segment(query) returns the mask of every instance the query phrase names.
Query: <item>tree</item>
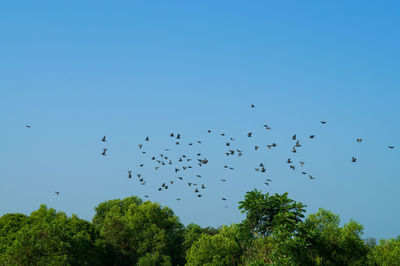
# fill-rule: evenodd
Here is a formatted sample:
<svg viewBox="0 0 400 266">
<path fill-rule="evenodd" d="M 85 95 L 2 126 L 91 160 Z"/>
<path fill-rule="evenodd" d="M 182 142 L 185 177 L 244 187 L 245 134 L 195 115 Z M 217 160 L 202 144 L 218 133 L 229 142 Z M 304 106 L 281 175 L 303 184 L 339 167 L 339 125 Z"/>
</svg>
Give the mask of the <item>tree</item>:
<svg viewBox="0 0 400 266">
<path fill-rule="evenodd" d="M 369 255 L 369 259 L 370 265 L 380 265 L 384 266 L 399 265 L 400 261 L 400 236 L 396 239 L 380 240 L 378 245 L 375 246 L 372 250 Z"/>
<path fill-rule="evenodd" d="M 184 227 L 179 221 L 178 217 L 173 214 L 172 210 L 166 207 L 162 207 L 158 204 L 147 201 L 143 202 L 136 197 L 131 197 L 121 200 L 114 200 L 102 203 L 96 208 L 96 215 L 92 220 L 108 244 L 112 247 L 115 261 L 120 265 L 128 265 L 148 263 L 156 265 L 183 265 L 185 261 L 183 249 L 184 235 Z"/>
<path fill-rule="evenodd" d="M 235 265 L 240 265 L 242 250 L 240 246 L 240 230 L 238 225 L 232 225 L 230 226 L 223 226 L 220 233 L 213 235 L 213 236 L 203 233 L 200 239 L 194 242 L 192 246 L 187 253 L 187 265 L 199 266 L 204 265 L 226 266 Z"/>
<path fill-rule="evenodd" d="M 4 254 L 8 246 L 11 246 L 16 237 L 17 234 L 20 229 L 29 223 L 29 217 L 23 214 L 19 214 L 18 213 L 14 214 L 7 214 L 1 217 L 0 218 L 0 254 L 3 254 Z M 1 259 L 1 255 L 0 256 Z"/>
<path fill-rule="evenodd" d="M 351 221 L 340 228 L 339 225 L 340 220 L 338 216 L 327 210 L 321 209 L 317 213 L 309 215 L 305 221 L 297 224 L 296 229 L 292 232 L 287 230 L 283 227 L 278 228 L 274 233 L 273 238 L 276 244 L 276 248 L 273 253 L 273 257 L 276 261 L 289 263 L 293 265 L 365 265 L 369 249 L 361 238 L 363 227 L 356 222 Z"/>
<path fill-rule="evenodd" d="M 27 223 L 17 231 L 13 240 L 7 247 L 1 257 L 0 262 L 7 265 L 102 265 L 103 259 L 104 258 L 101 247 L 96 245 L 99 234 L 91 223 L 80 219 L 75 215 L 70 218 L 61 212 L 57 212 L 53 209 L 48 209 L 45 205 L 41 205 L 39 209 L 31 214 Z"/>
<path fill-rule="evenodd" d="M 262 194 L 261 191 L 253 190 L 254 191 L 247 192 L 245 196 L 245 200 L 239 202 L 239 209 L 246 214 L 246 218 L 243 223 L 248 228 L 257 236 L 267 236 L 271 234 L 275 227 L 285 225 L 292 230 L 294 230 L 295 225 L 300 222 L 304 215 L 306 205 L 288 198 L 288 193 L 271 195 L 267 194 Z"/>
<path fill-rule="evenodd" d="M 189 250 L 193 243 L 197 241 L 197 240 L 201 238 L 202 234 L 213 235 L 217 234 L 220 230 L 211 227 L 203 228 L 196 224 L 192 223 L 186 226 L 184 236 L 185 234 L 185 240 L 183 244 L 184 249 L 185 251 Z"/>
</svg>

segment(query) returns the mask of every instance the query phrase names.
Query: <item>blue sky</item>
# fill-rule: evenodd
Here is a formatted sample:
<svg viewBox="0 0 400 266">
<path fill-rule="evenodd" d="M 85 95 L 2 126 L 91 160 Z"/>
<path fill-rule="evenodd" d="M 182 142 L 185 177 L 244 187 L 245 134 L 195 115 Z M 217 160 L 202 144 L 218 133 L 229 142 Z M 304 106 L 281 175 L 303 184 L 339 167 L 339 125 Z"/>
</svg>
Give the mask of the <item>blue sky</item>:
<svg viewBox="0 0 400 266">
<path fill-rule="evenodd" d="M 308 213 L 312 213 L 323 207 L 339 215 L 344 223 L 354 218 L 365 226 L 365 236 L 381 238 L 396 237 L 400 220 L 397 165 L 399 157 L 399 69 L 400 65 L 399 4 L 395 1 L 310 1 L 306 3 L 297 1 L 197 1 L 71 1 L 63 3 L 51 1 L 21 1 L 0 4 L 0 122 L 2 126 L 0 133 L 0 214 L 11 212 L 31 213 L 43 203 L 69 214 L 74 213 L 85 219 L 91 219 L 97 204 L 107 199 L 149 195 L 151 199 L 171 207 L 184 223 L 196 222 L 203 226 L 216 226 L 240 221 L 242 217 L 236 206 L 246 192 L 255 188 L 274 193 L 289 192 L 289 196 L 308 205 Z M 210 161 L 208 166 L 187 175 L 186 182 L 198 172 L 207 188 L 201 200 L 170 171 L 156 173 L 147 158 L 152 154 L 158 154 L 165 148 L 171 148 L 170 157 L 174 158 L 181 154 L 202 152 Z M 226 139 L 220 133 L 236 139 L 236 145 L 245 151 L 242 158 L 224 156 Z M 306 162 L 303 169 L 318 178 L 311 181 L 285 164 L 288 157 Z M 146 187 L 126 177 L 129 169 L 140 171 L 147 181 Z M 268 178 L 273 180 L 270 186 L 264 186 L 264 178 L 253 170 L 261 161 L 266 165 Z M 303 145 L 294 156 L 291 151 L 293 133 L 297 135 Z M 170 132 L 181 132 L 183 144 L 177 147 L 169 136 Z M 146 155 L 140 154 L 137 147 L 147 135 L 152 139 L 145 147 Z M 168 191 L 157 192 L 159 184 L 171 180 L 176 180 Z M 273 142 L 279 143 L 275 150 L 267 151 L 264 146 Z M 202 145 L 189 147 L 186 143 L 202 139 Z M 100 154 L 103 147 L 110 148 L 106 158 Z M 234 172 L 223 169 L 225 163 L 235 167 Z M 99 141 L 104 134 L 108 136 L 107 144 Z M 271 125 L 272 130 L 266 133 L 263 124 Z M 249 131 L 255 132 L 251 140 L 246 136 Z M 359 158 L 356 164 L 351 163 L 351 156 Z M 262 146 L 256 153 L 253 148 L 254 144 Z M 363 144 L 356 143 L 356 138 L 364 138 Z M 311 133 L 317 136 L 312 141 L 307 138 Z M 137 168 L 140 162 L 146 163 L 143 169 Z M 320 123 L 321 119 L 328 122 L 324 127 Z M 226 178 L 224 185 L 218 178 Z M 61 191 L 57 198 L 53 191 Z M 387 145 L 397 146 L 392 151 Z"/>
</svg>

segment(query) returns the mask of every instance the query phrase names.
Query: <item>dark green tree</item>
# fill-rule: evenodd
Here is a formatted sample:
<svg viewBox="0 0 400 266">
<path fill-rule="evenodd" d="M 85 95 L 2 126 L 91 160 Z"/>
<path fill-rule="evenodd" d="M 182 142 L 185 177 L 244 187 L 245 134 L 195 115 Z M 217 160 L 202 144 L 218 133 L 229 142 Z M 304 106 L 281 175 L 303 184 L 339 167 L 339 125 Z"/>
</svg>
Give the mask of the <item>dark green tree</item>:
<svg viewBox="0 0 400 266">
<path fill-rule="evenodd" d="M 90 223 L 80 219 L 74 215 L 70 218 L 61 212 L 57 212 L 53 209 L 48 209 L 44 204 L 39 209 L 31 214 L 27 223 L 17 231 L 12 242 L 6 248 L 4 252 L 1 256 L 0 262 L 6 265 L 102 265 L 104 257 L 103 249 L 97 245 L 99 235 L 94 226 Z"/>
<path fill-rule="evenodd" d="M 93 219 L 94 223 L 108 244 L 113 248 L 114 258 L 118 265 L 132 265 L 148 263 L 151 265 L 182 265 L 185 263 L 183 246 L 184 238 L 184 227 L 179 221 L 178 217 L 173 214 L 172 210 L 166 207 L 162 207 L 158 204 L 147 201 L 143 202 L 136 197 L 130 197 L 122 200 L 114 200 L 102 203 L 96 208 L 96 213 Z"/>
</svg>

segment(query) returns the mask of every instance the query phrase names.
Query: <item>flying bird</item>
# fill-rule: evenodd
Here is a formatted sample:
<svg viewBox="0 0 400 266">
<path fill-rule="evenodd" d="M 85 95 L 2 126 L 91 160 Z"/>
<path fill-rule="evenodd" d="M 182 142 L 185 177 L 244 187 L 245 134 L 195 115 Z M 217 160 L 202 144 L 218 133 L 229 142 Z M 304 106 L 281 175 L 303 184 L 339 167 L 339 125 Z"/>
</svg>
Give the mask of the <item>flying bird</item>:
<svg viewBox="0 0 400 266">
<path fill-rule="evenodd" d="M 130 170 L 128 170 L 128 178 L 132 178 L 132 171 Z"/>
<path fill-rule="evenodd" d="M 30 125 L 26 125 L 26 128 L 31 128 L 31 126 Z"/>
<path fill-rule="evenodd" d="M 352 162 L 356 162 L 357 160 L 358 159 L 353 156 L 352 158 Z"/>
<path fill-rule="evenodd" d="M 103 150 L 102 155 L 104 156 L 108 155 L 105 153 L 109 150 L 107 148 L 103 148 Z"/>
<path fill-rule="evenodd" d="M 324 121 L 321 121 L 320 120 L 321 124 L 326 124 L 328 122 Z"/>
<path fill-rule="evenodd" d="M 303 167 L 304 163 L 305 162 L 301 161 L 300 162 L 301 167 Z"/>
<path fill-rule="evenodd" d="M 149 137 L 147 137 L 146 136 L 145 141 L 149 141 Z"/>
<path fill-rule="evenodd" d="M 360 143 L 364 140 L 362 139 L 357 139 L 356 141 L 359 143 Z"/>
<path fill-rule="evenodd" d="M 388 148 L 392 149 L 396 148 L 393 146 L 388 146 Z"/>
<path fill-rule="evenodd" d="M 315 137 L 315 135 L 310 135 L 309 137 L 310 139 L 314 139 Z"/>
<path fill-rule="evenodd" d="M 56 191 L 54 193 L 58 196 L 60 192 Z"/>
<path fill-rule="evenodd" d="M 252 137 L 252 132 L 249 132 L 248 135 L 248 137 Z"/>
<path fill-rule="evenodd" d="M 106 136 L 103 136 L 103 139 L 102 137 L 101 141 L 106 142 Z"/>
</svg>

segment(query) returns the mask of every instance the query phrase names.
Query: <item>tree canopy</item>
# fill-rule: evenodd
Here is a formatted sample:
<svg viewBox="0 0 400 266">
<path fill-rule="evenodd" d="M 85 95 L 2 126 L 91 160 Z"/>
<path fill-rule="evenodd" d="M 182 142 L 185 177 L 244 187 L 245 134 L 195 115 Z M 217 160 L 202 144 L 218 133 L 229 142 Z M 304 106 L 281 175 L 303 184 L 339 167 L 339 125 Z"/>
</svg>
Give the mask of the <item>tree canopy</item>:
<svg viewBox="0 0 400 266">
<path fill-rule="evenodd" d="M 325 209 L 321 209 L 316 213 L 305 216 L 305 205 L 289 198 L 287 193 L 270 195 L 254 189 L 246 194 L 243 201 L 239 202 L 239 208 L 246 216 L 242 222 L 219 228 L 203 227 L 193 223 L 184 226 L 171 209 L 154 202 L 144 201 L 134 196 L 123 199 L 115 199 L 101 203 L 95 208 L 96 212 L 91 222 L 80 219 L 76 215 L 68 216 L 44 205 L 29 215 L 19 214 L 6 214 L 0 217 L 0 265 L 221 265 L 400 265 L 400 237 L 391 239 L 377 241 L 372 238 L 363 239 L 363 226 L 352 220 L 340 227 L 340 217 Z"/>
</svg>

